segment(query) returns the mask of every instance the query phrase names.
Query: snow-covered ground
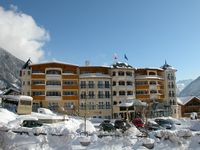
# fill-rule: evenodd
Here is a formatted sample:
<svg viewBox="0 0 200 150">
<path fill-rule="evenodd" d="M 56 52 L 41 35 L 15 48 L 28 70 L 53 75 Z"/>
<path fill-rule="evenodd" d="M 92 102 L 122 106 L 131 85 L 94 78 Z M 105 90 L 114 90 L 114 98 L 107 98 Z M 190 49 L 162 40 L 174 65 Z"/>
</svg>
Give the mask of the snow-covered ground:
<svg viewBox="0 0 200 150">
<path fill-rule="evenodd" d="M 80 131 L 84 131 L 84 121 L 82 118 L 69 116 L 67 120 L 60 122 L 52 124 L 44 124 L 43 126 L 31 129 L 31 128 L 20 127 L 21 120 L 28 118 L 35 117 L 45 117 L 44 115 L 33 113 L 31 115 L 27 115 L 20 116 L 12 113 L 0 107 L 0 150 L 66 150 L 79 150 L 83 149 L 92 150 L 124 150 L 141 149 L 143 150 L 153 146 L 155 150 L 165 149 L 170 150 L 178 150 L 176 149 L 187 150 L 189 149 L 194 150 L 198 150 L 200 146 L 200 120 L 181 119 L 177 120 L 182 124 L 180 125 L 175 125 L 172 130 L 162 130 L 150 132 L 148 137 L 137 136 L 142 134 L 138 129 L 133 126 L 129 130 L 122 134 L 123 133 L 115 134 L 118 136 L 106 136 L 98 139 L 99 130 L 94 126 L 97 126 L 101 120 L 93 120 L 91 119 L 86 122 L 87 126 L 86 128 L 90 135 L 86 138 L 91 142 L 88 146 L 82 146 L 79 142 L 83 140 L 83 136 Z M 15 132 L 16 131 L 23 131 L 23 133 Z M 49 117 L 48 113 L 46 117 Z"/>
</svg>

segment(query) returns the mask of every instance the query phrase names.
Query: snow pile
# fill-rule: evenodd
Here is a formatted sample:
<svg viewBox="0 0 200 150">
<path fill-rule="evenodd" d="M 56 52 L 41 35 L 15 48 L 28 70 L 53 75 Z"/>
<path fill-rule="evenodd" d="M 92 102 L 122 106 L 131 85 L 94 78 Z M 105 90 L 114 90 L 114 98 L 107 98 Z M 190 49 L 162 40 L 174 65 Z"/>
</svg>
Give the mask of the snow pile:
<svg viewBox="0 0 200 150">
<path fill-rule="evenodd" d="M 191 149 L 198 150 L 200 145 L 200 132 L 195 132 L 190 130 L 191 128 L 195 129 L 199 129 L 199 120 L 179 119 L 181 125 L 176 126 L 176 130 L 165 130 L 153 131 L 149 133 L 149 137 L 144 137 L 140 131 L 134 126 L 131 126 L 127 131 L 123 132 L 118 130 L 112 134 L 108 131 L 106 136 L 98 137 L 99 132 L 98 129 L 94 128 L 94 124 L 98 125 L 97 124 L 102 120 L 95 120 L 94 123 L 88 120 L 86 122 L 86 129 L 89 134 L 87 135 L 82 134 L 85 128 L 85 126 L 83 118 L 77 117 L 69 117 L 69 119 L 61 122 L 50 124 L 43 124 L 43 126 L 34 128 L 29 128 L 21 127 L 20 124 L 21 120 L 26 119 L 30 119 L 40 115 L 49 116 L 48 114 L 37 114 L 33 113 L 30 115 L 23 115 L 19 116 L 8 111 L 4 109 L 0 109 L 0 150 L 8 150 L 12 149 L 17 150 L 70 150 L 78 150 L 82 149 L 93 150 L 115 150 L 150 149 L 152 148 L 156 150 L 164 149 L 167 150 L 186 150 Z M 81 141 L 91 143 L 86 147 L 81 145 L 80 143 Z M 2 130 L 7 128 L 9 130 Z M 21 131 L 20 133 L 14 131 Z"/>
<path fill-rule="evenodd" d="M 0 109 L 0 117 L 1 115 L 0 119 L 0 123 L 8 123 L 8 122 L 16 119 L 17 115 L 5 109 L 1 108 Z"/>
</svg>

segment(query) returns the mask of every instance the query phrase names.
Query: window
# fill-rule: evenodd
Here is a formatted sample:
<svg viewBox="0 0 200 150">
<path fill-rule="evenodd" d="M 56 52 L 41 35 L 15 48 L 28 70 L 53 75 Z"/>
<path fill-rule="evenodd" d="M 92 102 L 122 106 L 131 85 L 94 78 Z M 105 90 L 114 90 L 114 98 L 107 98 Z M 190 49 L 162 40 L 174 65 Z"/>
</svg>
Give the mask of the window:
<svg viewBox="0 0 200 150">
<path fill-rule="evenodd" d="M 46 73 L 47 74 L 60 75 L 61 75 L 61 71 L 59 70 L 47 70 Z"/>
<path fill-rule="evenodd" d="M 28 71 L 28 75 L 30 75 L 30 71 Z"/>
<path fill-rule="evenodd" d="M 45 81 L 43 80 L 32 80 L 32 85 L 44 85 L 45 83 Z"/>
<path fill-rule="evenodd" d="M 105 98 L 110 98 L 110 91 L 105 91 Z"/>
<path fill-rule="evenodd" d="M 155 90 L 151 90 L 150 93 L 153 94 L 157 93 L 157 91 Z"/>
<path fill-rule="evenodd" d="M 25 81 L 23 81 L 23 85 L 25 85 Z"/>
<path fill-rule="evenodd" d="M 63 73 L 66 74 L 74 74 L 74 72 L 70 70 L 63 70 Z"/>
<path fill-rule="evenodd" d="M 81 88 L 86 88 L 86 81 L 81 81 Z"/>
<path fill-rule="evenodd" d="M 94 91 L 89 91 L 88 99 L 89 98 L 90 99 L 95 98 L 95 96 Z"/>
<path fill-rule="evenodd" d="M 113 96 L 116 96 L 117 92 L 115 91 L 113 91 Z"/>
<path fill-rule="evenodd" d="M 63 83 L 63 85 L 77 85 L 77 81 L 71 80 L 64 80 Z"/>
<path fill-rule="evenodd" d="M 103 81 L 98 81 L 98 88 L 103 88 Z"/>
<path fill-rule="evenodd" d="M 138 81 L 134 83 L 139 86 L 142 85 L 147 85 L 149 83 L 146 81 Z"/>
<path fill-rule="evenodd" d="M 148 94 L 148 91 L 146 90 L 138 90 L 137 89 L 136 94 L 140 95 L 144 94 Z"/>
<path fill-rule="evenodd" d="M 33 91 L 32 94 L 32 96 L 44 96 L 45 94 L 45 92 L 43 91 Z"/>
<path fill-rule="evenodd" d="M 81 99 L 86 99 L 86 92 L 84 91 L 82 91 L 80 97 L 81 95 Z"/>
<path fill-rule="evenodd" d="M 116 81 L 113 81 L 113 86 L 116 86 Z"/>
<path fill-rule="evenodd" d="M 149 84 L 152 85 L 156 85 L 156 81 L 150 81 Z"/>
<path fill-rule="evenodd" d="M 124 72 L 123 71 L 119 71 L 118 74 L 118 76 L 124 76 Z"/>
<path fill-rule="evenodd" d="M 95 109 L 95 105 L 94 102 L 89 102 L 88 105 L 88 109 L 90 110 L 94 110 Z"/>
<path fill-rule="evenodd" d="M 125 91 L 119 91 L 119 95 L 122 96 L 126 95 L 125 94 Z"/>
<path fill-rule="evenodd" d="M 105 88 L 110 88 L 110 85 L 109 81 L 105 81 Z"/>
<path fill-rule="evenodd" d="M 103 102 L 99 102 L 98 107 L 98 109 L 103 109 L 104 107 L 103 106 Z"/>
<path fill-rule="evenodd" d="M 149 75 L 156 75 L 156 73 L 154 72 L 149 72 Z"/>
<path fill-rule="evenodd" d="M 131 81 L 127 81 L 127 86 L 132 86 L 133 84 L 133 82 Z"/>
<path fill-rule="evenodd" d="M 132 76 L 132 72 L 126 72 L 126 76 Z"/>
<path fill-rule="evenodd" d="M 36 73 L 34 74 L 41 73 L 45 73 L 40 70 L 32 70 L 32 74 Z"/>
<path fill-rule="evenodd" d="M 30 81 L 27 81 L 27 85 L 30 85 Z"/>
<path fill-rule="evenodd" d="M 77 95 L 77 91 L 63 91 L 63 95 L 68 96 L 72 96 Z"/>
<path fill-rule="evenodd" d="M 117 105 L 117 101 L 115 101 L 114 100 L 113 105 Z"/>
<path fill-rule="evenodd" d="M 168 94 L 170 98 L 171 96 L 172 98 L 172 92 L 170 90 Z"/>
<path fill-rule="evenodd" d="M 127 91 L 127 95 L 133 95 L 133 91 Z"/>
<path fill-rule="evenodd" d="M 57 91 L 48 91 L 47 93 L 46 91 L 46 96 L 61 96 L 61 93 Z"/>
<path fill-rule="evenodd" d="M 47 81 L 46 84 L 47 85 L 57 85 L 55 86 L 61 85 L 61 81 L 55 80 L 49 80 L 51 81 Z"/>
<path fill-rule="evenodd" d="M 122 86 L 126 85 L 125 84 L 125 81 L 119 81 L 119 85 Z"/>
<path fill-rule="evenodd" d="M 116 72 L 112 72 L 112 76 L 116 76 Z"/>
<path fill-rule="evenodd" d="M 110 109 L 111 107 L 110 102 L 106 102 L 106 109 Z"/>
<path fill-rule="evenodd" d="M 94 81 L 89 81 L 89 85 L 88 83 L 89 88 L 94 88 Z"/>
<path fill-rule="evenodd" d="M 98 98 L 103 98 L 103 91 L 98 91 Z"/>
</svg>

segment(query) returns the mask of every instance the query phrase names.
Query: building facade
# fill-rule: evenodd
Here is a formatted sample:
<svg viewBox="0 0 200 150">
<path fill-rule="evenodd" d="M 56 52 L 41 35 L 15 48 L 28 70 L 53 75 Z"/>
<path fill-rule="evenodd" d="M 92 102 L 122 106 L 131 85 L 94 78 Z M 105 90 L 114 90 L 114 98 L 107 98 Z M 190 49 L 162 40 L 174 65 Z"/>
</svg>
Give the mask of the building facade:
<svg viewBox="0 0 200 150">
<path fill-rule="evenodd" d="M 55 111 L 64 110 L 67 112 L 73 112 L 81 116 L 85 116 L 97 118 L 117 118 L 126 116 L 127 109 L 119 106 L 122 102 L 131 100 L 132 99 L 138 99 L 149 104 L 150 107 L 157 103 L 164 103 L 165 106 L 169 105 L 170 109 L 173 109 L 173 115 L 176 111 L 176 104 L 177 106 L 175 88 L 176 88 L 175 75 L 176 70 L 174 69 L 166 63 L 160 68 L 135 68 L 125 63 L 116 62 L 111 66 L 89 66 L 91 65 L 81 66 L 57 62 L 49 62 L 41 64 L 32 64 L 28 60 L 21 70 L 22 90 L 22 94 L 32 96 L 34 101 L 33 110 L 35 111 L 40 107 L 45 107 Z M 129 107 L 128 110 L 129 115 L 133 117 L 136 111 L 136 107 Z M 162 115 L 166 115 L 165 113 L 161 114 Z"/>
</svg>

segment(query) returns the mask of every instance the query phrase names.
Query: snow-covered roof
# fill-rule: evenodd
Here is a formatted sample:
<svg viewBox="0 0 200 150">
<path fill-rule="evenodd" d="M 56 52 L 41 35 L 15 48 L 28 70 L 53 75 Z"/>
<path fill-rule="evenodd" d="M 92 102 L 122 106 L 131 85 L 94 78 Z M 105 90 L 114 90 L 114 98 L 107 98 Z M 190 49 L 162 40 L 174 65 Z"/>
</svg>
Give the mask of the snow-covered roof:
<svg viewBox="0 0 200 150">
<path fill-rule="evenodd" d="M 12 100 L 15 101 L 24 100 L 28 101 L 32 101 L 34 99 L 32 97 L 23 95 L 3 95 L 3 98 L 7 98 Z"/>
<path fill-rule="evenodd" d="M 164 69 L 157 67 L 146 67 L 142 68 L 137 68 L 137 70 L 141 70 L 139 69 L 143 70 L 141 69 L 146 70 L 161 70 L 162 71 Z"/>
<path fill-rule="evenodd" d="M 117 106 L 121 107 L 125 107 L 138 106 L 144 106 L 148 105 L 144 102 L 139 101 L 141 100 L 135 99 L 124 99 L 126 100 L 122 100 L 122 102 Z"/>
<path fill-rule="evenodd" d="M 78 66 L 78 65 L 64 62 L 55 60 L 51 61 L 45 62 L 34 64 L 30 64 L 30 66 L 39 65 L 45 64 L 49 64 L 54 63 L 67 65 Z"/>
<path fill-rule="evenodd" d="M 165 70 L 169 69 L 172 70 L 177 70 L 175 68 L 168 64 L 167 65 L 167 61 L 166 60 L 164 65 L 159 68 L 161 68 Z"/>
<path fill-rule="evenodd" d="M 126 68 L 133 69 L 133 67 L 127 63 L 123 62 L 117 62 L 113 64 L 112 63 L 111 68 Z"/>
<path fill-rule="evenodd" d="M 188 102 L 194 98 L 198 98 L 196 99 L 200 100 L 198 97 L 194 96 L 188 96 L 186 97 L 177 97 L 177 100 L 178 104 L 183 105 L 187 104 Z"/>
</svg>

